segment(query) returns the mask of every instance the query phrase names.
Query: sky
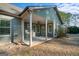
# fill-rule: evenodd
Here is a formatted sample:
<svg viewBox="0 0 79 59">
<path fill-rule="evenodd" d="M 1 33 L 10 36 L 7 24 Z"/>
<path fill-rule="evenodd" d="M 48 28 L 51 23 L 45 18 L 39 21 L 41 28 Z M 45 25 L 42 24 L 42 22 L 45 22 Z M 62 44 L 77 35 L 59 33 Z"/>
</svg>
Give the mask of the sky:
<svg viewBox="0 0 79 59">
<path fill-rule="evenodd" d="M 19 7 L 24 8 L 28 6 L 52 6 L 56 4 L 52 3 L 11 3 L 14 5 Z"/>
<path fill-rule="evenodd" d="M 24 8 L 28 6 L 51 6 L 56 5 L 57 6 L 59 11 L 62 11 L 66 13 L 77 14 L 79 14 L 79 3 L 11 3 L 14 5 L 21 8 Z"/>
<path fill-rule="evenodd" d="M 36 3 L 14 3 L 12 4 L 18 7 L 23 8 L 23 9 L 28 6 L 57 6 L 59 11 L 62 11 L 66 13 L 77 14 L 79 14 L 79 3 L 38 3 L 40 4 Z M 79 19 L 77 19 L 77 23 L 78 21 L 77 25 L 79 28 Z M 74 23 L 72 23 L 72 20 L 70 24 L 72 25 L 72 26 L 76 24 Z"/>
</svg>

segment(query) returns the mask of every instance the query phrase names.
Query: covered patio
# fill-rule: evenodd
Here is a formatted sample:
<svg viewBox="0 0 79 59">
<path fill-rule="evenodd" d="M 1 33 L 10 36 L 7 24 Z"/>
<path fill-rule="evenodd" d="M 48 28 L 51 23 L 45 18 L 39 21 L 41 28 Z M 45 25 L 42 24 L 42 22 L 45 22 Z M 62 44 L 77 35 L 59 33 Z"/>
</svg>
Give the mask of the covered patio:
<svg viewBox="0 0 79 59">
<path fill-rule="evenodd" d="M 21 24 L 22 22 L 22 41 L 31 47 L 32 46 L 46 41 L 49 40 L 53 39 L 53 38 L 58 36 L 58 30 L 60 25 L 61 27 L 62 22 L 59 16 L 57 9 L 57 7 L 29 7 L 25 8 L 23 12 L 19 15 L 22 19 Z"/>
</svg>

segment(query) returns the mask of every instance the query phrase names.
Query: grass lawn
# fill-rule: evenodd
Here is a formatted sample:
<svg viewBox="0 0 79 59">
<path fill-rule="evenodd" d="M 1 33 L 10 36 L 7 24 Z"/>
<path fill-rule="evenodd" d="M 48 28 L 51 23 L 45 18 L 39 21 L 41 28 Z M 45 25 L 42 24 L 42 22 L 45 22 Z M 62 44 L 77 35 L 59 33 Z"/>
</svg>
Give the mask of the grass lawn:
<svg viewBox="0 0 79 59">
<path fill-rule="evenodd" d="M 13 44 L 9 43 L 11 44 L 1 45 L 0 48 L 0 55 L 8 55 L 21 56 L 67 56 L 65 55 L 70 56 L 72 55 L 73 56 L 77 55 L 78 57 L 79 53 L 79 46 L 74 44 L 70 44 L 65 41 L 67 40 L 57 39 L 58 40 L 54 39 L 56 40 L 51 40 L 46 42 L 39 45 L 34 46 L 30 48 L 25 45 L 16 44 L 18 45 Z"/>
</svg>

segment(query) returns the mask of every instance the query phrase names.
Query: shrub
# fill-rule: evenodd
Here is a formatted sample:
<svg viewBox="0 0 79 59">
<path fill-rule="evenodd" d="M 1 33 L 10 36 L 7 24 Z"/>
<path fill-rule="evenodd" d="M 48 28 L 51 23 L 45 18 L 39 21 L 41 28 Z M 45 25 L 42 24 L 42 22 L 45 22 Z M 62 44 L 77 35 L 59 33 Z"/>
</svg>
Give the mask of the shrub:
<svg viewBox="0 0 79 59">
<path fill-rule="evenodd" d="M 79 32 L 79 27 L 73 26 L 69 27 L 68 26 L 68 31 L 67 32 L 71 34 L 78 34 Z"/>
</svg>

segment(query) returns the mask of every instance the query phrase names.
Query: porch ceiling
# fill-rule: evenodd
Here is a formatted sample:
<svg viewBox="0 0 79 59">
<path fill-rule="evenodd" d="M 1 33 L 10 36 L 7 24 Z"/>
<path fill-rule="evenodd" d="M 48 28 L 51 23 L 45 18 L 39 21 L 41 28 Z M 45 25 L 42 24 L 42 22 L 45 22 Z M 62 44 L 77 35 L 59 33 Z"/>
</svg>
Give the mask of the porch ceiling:
<svg viewBox="0 0 79 59">
<path fill-rule="evenodd" d="M 36 23 L 45 24 L 45 20 L 46 20 L 44 17 L 33 14 L 32 20 L 34 20 L 31 22 Z M 25 20 L 25 22 L 29 22 L 30 18 L 29 20 L 29 16 L 28 14 Z M 51 21 L 48 20 L 48 23 L 53 23 L 53 21 L 49 20 Z"/>
</svg>

